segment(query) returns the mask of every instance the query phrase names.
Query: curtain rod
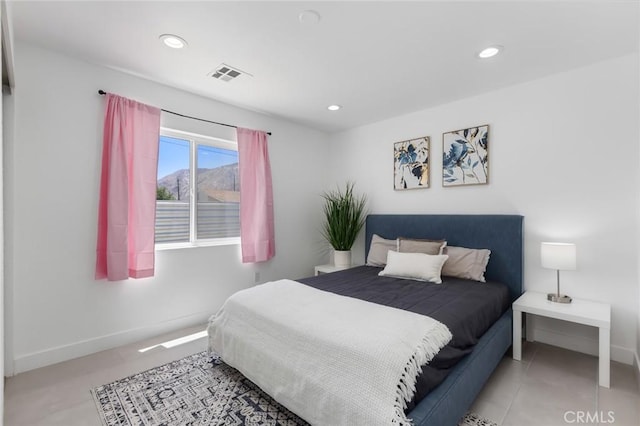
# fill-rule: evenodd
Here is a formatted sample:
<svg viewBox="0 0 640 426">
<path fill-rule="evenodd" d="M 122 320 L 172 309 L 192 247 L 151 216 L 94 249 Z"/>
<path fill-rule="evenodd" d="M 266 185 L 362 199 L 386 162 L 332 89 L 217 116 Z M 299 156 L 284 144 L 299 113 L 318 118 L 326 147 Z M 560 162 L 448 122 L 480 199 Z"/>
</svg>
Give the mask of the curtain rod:
<svg viewBox="0 0 640 426">
<path fill-rule="evenodd" d="M 172 111 L 164 109 L 161 109 L 161 111 L 179 116 L 191 119 L 205 122 L 233 128 L 238 128 L 237 126 L 218 122 L 213 121 L 199 118 L 182 114 Z M 101 89 L 97 91 L 99 95 L 105 95 L 108 93 Z M 269 135 L 273 134 L 270 132 L 265 132 Z"/>
</svg>

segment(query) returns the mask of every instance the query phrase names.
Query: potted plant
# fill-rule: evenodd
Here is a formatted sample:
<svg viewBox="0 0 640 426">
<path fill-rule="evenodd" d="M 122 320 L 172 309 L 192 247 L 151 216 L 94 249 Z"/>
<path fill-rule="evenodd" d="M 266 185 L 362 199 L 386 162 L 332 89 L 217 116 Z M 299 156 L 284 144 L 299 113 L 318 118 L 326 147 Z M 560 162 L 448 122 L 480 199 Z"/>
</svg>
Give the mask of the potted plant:
<svg viewBox="0 0 640 426">
<path fill-rule="evenodd" d="M 348 268 L 351 264 L 351 249 L 359 232 L 364 225 L 366 213 L 365 209 L 367 200 L 365 195 L 357 196 L 354 192 L 354 182 L 347 182 L 346 187 L 343 192 L 339 187 L 335 190 L 326 192 L 321 196 L 325 199 L 324 210 L 324 220 L 322 229 L 322 233 L 334 250 L 334 266 Z"/>
</svg>

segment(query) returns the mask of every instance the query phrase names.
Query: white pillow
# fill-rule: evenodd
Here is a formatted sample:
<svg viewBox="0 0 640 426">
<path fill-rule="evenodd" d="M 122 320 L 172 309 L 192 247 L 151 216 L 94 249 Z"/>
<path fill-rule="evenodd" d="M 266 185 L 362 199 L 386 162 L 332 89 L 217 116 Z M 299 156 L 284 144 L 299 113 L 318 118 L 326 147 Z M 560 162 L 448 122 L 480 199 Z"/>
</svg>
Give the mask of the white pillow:
<svg viewBox="0 0 640 426">
<path fill-rule="evenodd" d="M 384 269 L 377 275 L 412 279 L 422 281 L 427 281 L 439 284 L 442 283 L 441 276 L 441 270 L 449 255 L 430 255 L 422 253 L 405 253 L 389 251 L 387 257 L 387 263 Z"/>
</svg>

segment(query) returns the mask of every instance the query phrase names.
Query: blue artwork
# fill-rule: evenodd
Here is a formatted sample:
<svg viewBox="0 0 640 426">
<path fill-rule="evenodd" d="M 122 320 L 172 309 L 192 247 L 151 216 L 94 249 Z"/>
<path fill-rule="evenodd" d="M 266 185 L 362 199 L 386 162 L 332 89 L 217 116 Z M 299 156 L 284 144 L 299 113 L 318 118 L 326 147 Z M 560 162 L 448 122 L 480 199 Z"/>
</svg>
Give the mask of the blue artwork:
<svg viewBox="0 0 640 426">
<path fill-rule="evenodd" d="M 472 128 L 464 129 L 443 134 L 443 187 L 451 186 L 484 184 L 488 183 L 488 134 L 489 126 L 485 125 Z"/>
<path fill-rule="evenodd" d="M 416 139 L 394 143 L 394 189 L 399 190 L 425 188 L 429 188 L 429 145 L 430 141 L 429 137 L 422 137 Z"/>
</svg>

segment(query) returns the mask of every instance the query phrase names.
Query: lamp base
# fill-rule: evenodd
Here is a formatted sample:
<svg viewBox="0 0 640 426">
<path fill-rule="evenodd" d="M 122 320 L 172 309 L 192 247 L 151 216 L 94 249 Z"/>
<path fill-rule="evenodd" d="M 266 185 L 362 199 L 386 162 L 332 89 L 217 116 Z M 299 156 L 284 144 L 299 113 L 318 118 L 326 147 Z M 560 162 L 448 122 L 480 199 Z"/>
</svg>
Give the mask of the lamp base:
<svg viewBox="0 0 640 426">
<path fill-rule="evenodd" d="M 547 300 L 552 302 L 561 303 L 571 303 L 572 301 L 571 297 L 570 297 L 566 295 L 553 293 L 548 293 L 547 296 Z"/>
</svg>

